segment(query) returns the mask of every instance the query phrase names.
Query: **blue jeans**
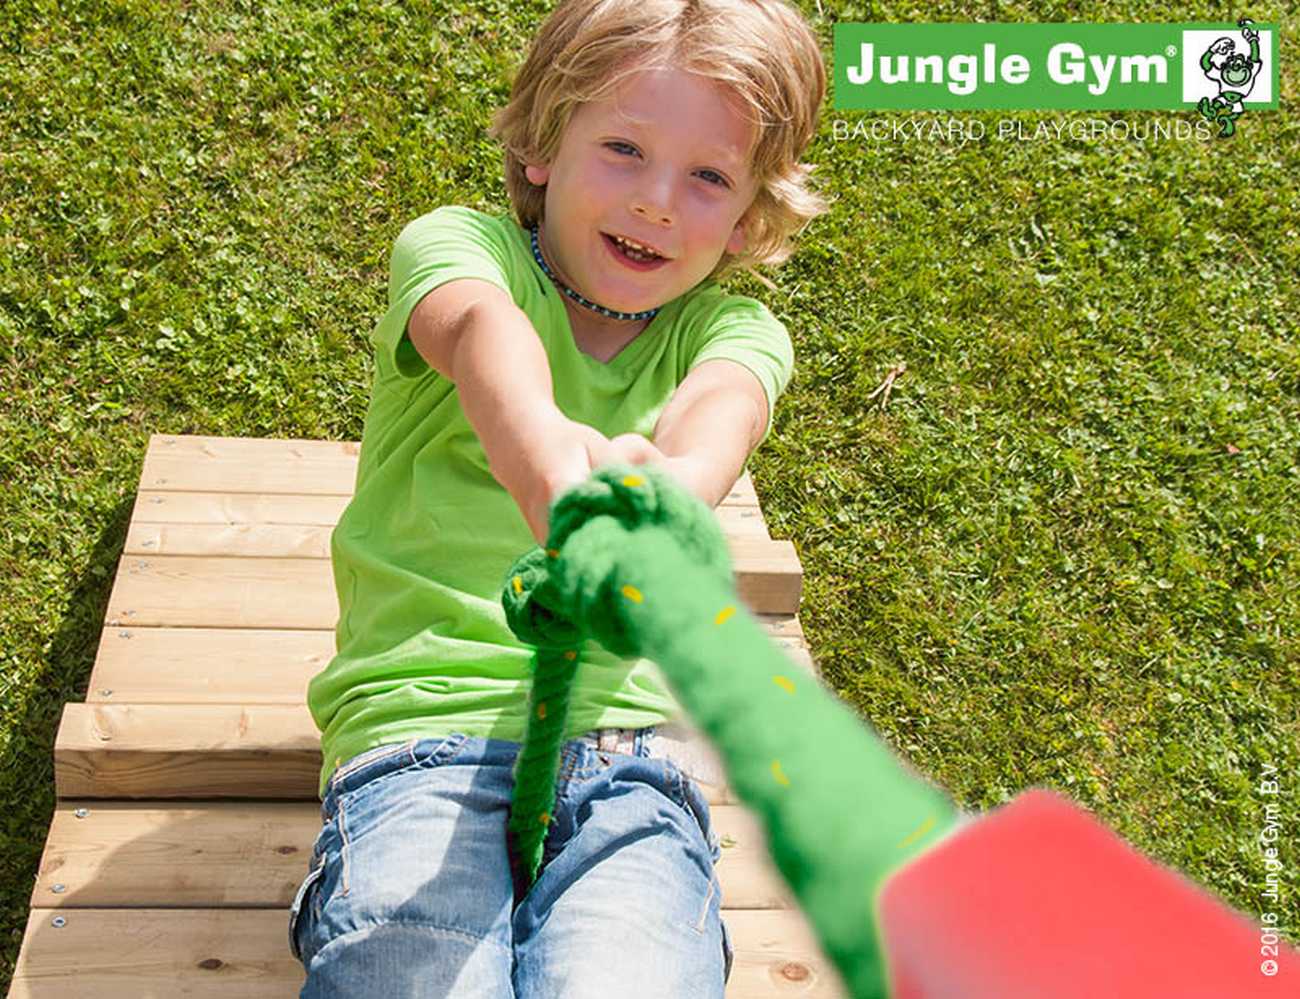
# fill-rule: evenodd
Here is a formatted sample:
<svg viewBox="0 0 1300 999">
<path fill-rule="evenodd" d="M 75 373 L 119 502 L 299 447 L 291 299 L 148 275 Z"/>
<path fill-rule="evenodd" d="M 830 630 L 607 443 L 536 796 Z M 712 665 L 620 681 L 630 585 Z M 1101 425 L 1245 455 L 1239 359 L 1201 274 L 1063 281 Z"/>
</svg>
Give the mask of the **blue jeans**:
<svg viewBox="0 0 1300 999">
<path fill-rule="evenodd" d="M 654 728 L 636 730 L 632 754 L 599 751 L 593 734 L 564 743 L 555 805 L 537 881 L 516 906 L 505 831 L 519 743 L 460 734 L 377 747 L 345 762 L 333 775 L 322 804 L 323 826 L 315 842 L 309 870 L 290 908 L 289 945 L 308 973 L 299 999 L 330 997 L 545 999 L 722 998 L 734 955 L 720 912 L 720 886 L 714 867 L 721 853 L 703 793 L 670 760 L 648 757 L 646 744 Z"/>
</svg>

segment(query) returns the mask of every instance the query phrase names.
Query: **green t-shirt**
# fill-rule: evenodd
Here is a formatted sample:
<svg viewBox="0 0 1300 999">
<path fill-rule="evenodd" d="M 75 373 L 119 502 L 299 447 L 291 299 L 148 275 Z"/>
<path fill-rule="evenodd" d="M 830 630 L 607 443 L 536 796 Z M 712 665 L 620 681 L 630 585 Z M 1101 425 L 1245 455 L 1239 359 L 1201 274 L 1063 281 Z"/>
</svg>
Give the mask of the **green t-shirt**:
<svg viewBox="0 0 1300 999">
<path fill-rule="evenodd" d="M 408 223 L 392 249 L 387 311 L 373 333 L 376 359 L 372 396 L 363 431 L 355 491 L 331 537 L 332 568 L 340 607 L 334 659 L 309 684 L 307 702 L 322 737 L 321 796 L 338 764 L 377 745 L 458 733 L 520 741 L 526 729 L 532 648 L 517 641 L 505 622 L 500 596 L 506 570 L 536 542 L 515 502 L 490 473 L 482 446 L 460 407 L 455 385 L 426 364 L 406 335 L 407 320 L 421 297 L 445 282 L 471 276 L 504 288 L 532 322 L 549 360 L 556 404 L 565 415 L 611 436 L 632 431 L 651 438 L 660 412 L 693 366 L 711 358 L 732 358 L 753 372 L 763 385 L 771 413 L 793 370 L 793 352 L 786 330 L 759 301 L 726 293 L 709 280 L 665 306 L 642 332 L 606 363 L 578 350 L 560 294 L 532 258 L 527 233 L 508 214 L 496 217 L 449 205 Z M 635 728 L 659 724 L 681 713 L 657 666 L 649 660 L 623 660 L 590 641 L 580 648 L 566 739 L 599 727 Z"/>
</svg>

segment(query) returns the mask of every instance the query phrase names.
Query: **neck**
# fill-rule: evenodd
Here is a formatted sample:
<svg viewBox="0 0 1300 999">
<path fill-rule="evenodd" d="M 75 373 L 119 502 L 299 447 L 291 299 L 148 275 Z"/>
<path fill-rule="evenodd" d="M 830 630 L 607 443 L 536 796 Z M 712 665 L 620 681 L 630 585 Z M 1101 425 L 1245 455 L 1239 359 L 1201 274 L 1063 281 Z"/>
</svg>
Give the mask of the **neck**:
<svg viewBox="0 0 1300 999">
<path fill-rule="evenodd" d="M 550 265 L 545 258 L 542 248 L 541 226 L 539 222 L 530 231 L 530 242 L 535 261 L 547 276 L 565 296 L 566 306 L 570 300 L 594 314 L 616 322 L 638 322 L 651 319 L 659 312 L 658 307 L 638 312 L 625 312 L 611 309 L 590 300 L 567 284 Z"/>
<path fill-rule="evenodd" d="M 563 297 L 575 346 L 583 353 L 603 363 L 607 363 L 638 337 L 650 323 L 649 319 L 637 321 L 613 320 L 591 312 Z"/>
</svg>

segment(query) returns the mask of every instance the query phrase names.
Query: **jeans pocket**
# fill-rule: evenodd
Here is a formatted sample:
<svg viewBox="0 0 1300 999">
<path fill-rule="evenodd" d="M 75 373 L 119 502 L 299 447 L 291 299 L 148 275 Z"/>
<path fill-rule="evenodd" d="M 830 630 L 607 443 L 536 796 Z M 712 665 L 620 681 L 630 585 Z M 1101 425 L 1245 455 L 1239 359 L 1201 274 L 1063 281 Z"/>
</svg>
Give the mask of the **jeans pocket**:
<svg viewBox="0 0 1300 999">
<path fill-rule="evenodd" d="M 310 922 L 303 919 L 305 911 L 309 904 L 309 893 L 324 874 L 326 855 L 321 854 L 300 885 L 290 908 L 288 931 L 290 950 L 296 960 L 303 962 L 302 952 L 299 942 L 299 932 Z"/>
<path fill-rule="evenodd" d="M 341 811 L 345 802 L 349 804 L 396 776 L 412 771 L 438 768 L 453 762 L 470 741 L 470 737 L 462 733 L 454 733 L 445 737 L 437 737 L 375 747 L 345 762 L 331 778 L 325 801 L 333 801 Z"/>
<path fill-rule="evenodd" d="M 344 781 L 348 776 L 365 767 L 370 767 L 405 753 L 410 756 L 414 741 L 410 741 L 403 743 L 391 743 L 373 747 L 348 759 L 335 769 L 330 778 L 331 787 Z"/>
</svg>

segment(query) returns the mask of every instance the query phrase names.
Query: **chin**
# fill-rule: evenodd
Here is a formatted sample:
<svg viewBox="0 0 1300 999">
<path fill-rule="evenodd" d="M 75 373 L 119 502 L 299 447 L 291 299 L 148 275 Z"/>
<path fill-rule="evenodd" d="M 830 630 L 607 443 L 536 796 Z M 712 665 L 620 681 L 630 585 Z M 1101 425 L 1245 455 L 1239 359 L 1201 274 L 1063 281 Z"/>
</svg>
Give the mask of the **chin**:
<svg viewBox="0 0 1300 999">
<path fill-rule="evenodd" d="M 616 293 L 612 293 L 605 298 L 597 298 L 596 301 L 610 309 L 622 312 L 633 313 L 661 307 L 680 293 L 674 292 L 669 294 L 659 294 L 648 296 L 644 294 L 638 295 L 620 295 Z"/>
</svg>

